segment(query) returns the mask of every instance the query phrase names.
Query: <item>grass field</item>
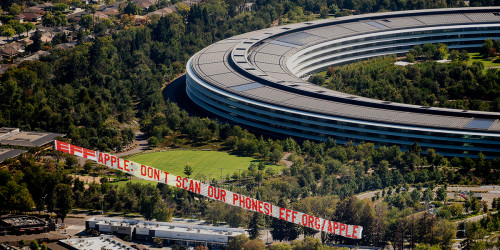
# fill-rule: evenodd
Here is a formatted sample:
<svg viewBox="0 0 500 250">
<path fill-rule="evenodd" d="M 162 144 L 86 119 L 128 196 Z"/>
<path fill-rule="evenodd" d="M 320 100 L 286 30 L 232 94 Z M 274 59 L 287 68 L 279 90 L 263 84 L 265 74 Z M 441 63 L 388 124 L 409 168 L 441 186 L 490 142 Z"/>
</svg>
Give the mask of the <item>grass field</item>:
<svg viewBox="0 0 500 250">
<path fill-rule="evenodd" d="M 147 184 L 156 185 L 157 183 L 157 182 L 145 180 L 139 179 L 130 179 L 132 180 L 123 181 L 123 180 L 116 182 L 111 182 L 111 184 L 115 185 L 119 188 L 124 187 L 128 182 L 135 183 Z"/>
<path fill-rule="evenodd" d="M 227 174 L 231 175 L 239 169 L 243 170 L 247 170 L 251 163 L 257 164 L 261 161 L 250 157 L 243 157 L 230 154 L 225 152 L 213 151 L 201 151 L 180 150 L 176 151 L 168 151 L 145 154 L 132 157 L 129 160 L 142 164 L 157 168 L 170 173 L 184 176 L 183 170 L 186 165 L 190 165 L 193 169 L 192 178 L 202 175 L 209 176 L 210 173 L 212 178 L 220 179 L 221 171 L 219 168 L 222 168 L 222 175 L 226 176 Z M 266 167 L 271 167 L 281 171 L 284 167 L 276 165 L 269 165 Z"/>
<path fill-rule="evenodd" d="M 470 59 L 468 63 L 470 65 L 472 65 L 472 62 L 477 61 L 482 62 L 485 68 L 492 67 L 499 67 L 500 65 L 500 61 L 498 60 L 493 61 L 486 59 L 480 55 L 481 54 L 477 52 L 475 53 L 469 53 Z"/>
</svg>

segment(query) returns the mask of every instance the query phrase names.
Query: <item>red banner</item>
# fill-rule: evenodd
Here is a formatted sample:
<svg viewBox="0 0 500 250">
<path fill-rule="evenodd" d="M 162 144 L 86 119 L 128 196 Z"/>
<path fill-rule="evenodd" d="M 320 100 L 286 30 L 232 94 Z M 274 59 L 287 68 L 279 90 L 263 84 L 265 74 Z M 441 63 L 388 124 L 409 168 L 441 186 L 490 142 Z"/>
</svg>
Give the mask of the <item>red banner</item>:
<svg viewBox="0 0 500 250">
<path fill-rule="evenodd" d="M 321 231 L 355 239 L 361 239 L 363 227 L 359 226 L 346 224 L 328 220 L 292 210 L 284 208 L 235 193 L 231 191 L 205 184 L 199 181 L 171 174 L 165 171 L 124 159 L 122 159 L 107 153 L 90 150 L 59 141 L 55 141 L 55 149 L 67 153 L 87 159 L 130 174 L 142 179 L 164 183 L 168 185 L 175 186 L 200 195 L 234 206 L 238 206 L 248 210 L 261 213 L 293 223 Z"/>
</svg>

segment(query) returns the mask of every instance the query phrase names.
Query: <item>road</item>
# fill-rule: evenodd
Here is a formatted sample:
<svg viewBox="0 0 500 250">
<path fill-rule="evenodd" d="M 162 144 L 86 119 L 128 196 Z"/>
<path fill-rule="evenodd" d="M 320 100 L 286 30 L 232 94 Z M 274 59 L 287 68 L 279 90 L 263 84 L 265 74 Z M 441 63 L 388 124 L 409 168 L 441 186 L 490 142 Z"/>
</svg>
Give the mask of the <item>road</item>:
<svg viewBox="0 0 500 250">
<path fill-rule="evenodd" d="M 139 130 L 135 132 L 135 140 L 136 146 L 132 149 L 127 151 L 116 153 L 113 155 L 120 157 L 137 153 L 144 151 L 148 149 L 148 142 L 145 134 Z"/>
</svg>

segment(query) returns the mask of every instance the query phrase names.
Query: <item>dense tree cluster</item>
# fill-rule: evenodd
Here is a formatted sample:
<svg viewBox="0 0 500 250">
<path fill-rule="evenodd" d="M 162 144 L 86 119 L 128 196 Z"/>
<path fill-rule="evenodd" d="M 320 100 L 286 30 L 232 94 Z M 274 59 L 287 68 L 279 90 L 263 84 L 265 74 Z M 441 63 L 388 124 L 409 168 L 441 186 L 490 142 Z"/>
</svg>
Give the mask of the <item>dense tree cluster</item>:
<svg viewBox="0 0 500 250">
<path fill-rule="evenodd" d="M 328 69 L 327 74 L 328 80 L 319 74 L 310 78 L 311 82 L 339 91 L 377 99 L 418 105 L 454 108 L 467 110 L 500 111 L 500 71 L 496 69 L 487 69 L 485 73 L 483 63 L 475 61 L 471 64 L 466 63 L 468 58 L 464 52 L 453 51 L 452 58 L 456 59 L 449 63 L 438 63 L 432 60 L 402 67 L 394 64 L 396 58 L 392 57 L 378 58 L 338 67 Z M 432 59 L 441 57 L 441 50 L 423 50 L 419 47 L 409 55 L 421 55 L 426 58 Z"/>
<path fill-rule="evenodd" d="M 0 76 L 0 126 L 18 127 L 28 130 L 48 130 L 67 134 L 75 145 L 107 151 L 121 148 L 133 139 L 134 133 L 128 127 L 134 118 L 138 118 L 151 146 L 162 144 L 169 137 L 184 138 L 199 143 L 214 142 L 237 154 L 278 162 L 285 152 L 290 152 L 291 167 L 276 175 L 263 164 L 251 165 L 242 175 L 237 173 L 223 185 L 244 195 L 330 219 L 364 226 L 366 235 L 361 243 L 383 247 L 389 240 L 400 245 L 406 242 L 448 246 L 455 232 L 453 225 L 446 220 L 475 212 L 480 205 L 472 200 L 461 209 L 448 204 L 442 207 L 444 211 L 449 210 L 450 218 L 445 211 L 437 217 L 425 213 L 421 216 L 408 216 L 424 210 L 424 203 L 434 200 L 443 201 L 443 191 L 430 191 L 437 185 L 448 183 L 470 184 L 495 183 L 499 178 L 500 160 L 487 160 L 480 154 L 478 160 L 443 157 L 428 148 L 424 156 L 417 143 L 404 153 L 396 146 L 375 148 L 374 144 L 338 145 L 333 141 L 298 143 L 292 139 L 276 140 L 256 136 L 240 127 L 221 124 L 207 118 L 191 117 L 173 103 L 165 102 L 161 93 L 162 85 L 184 71 L 185 64 L 191 55 L 209 44 L 240 33 L 263 28 L 284 17 L 293 20 L 307 12 L 341 15 L 349 13 L 346 9 L 361 12 L 453 6 L 461 6 L 461 1 L 334 1 L 330 0 L 282 1 L 256 1 L 251 10 L 245 10 L 245 2 L 212 0 L 155 20 L 146 27 L 138 27 L 111 33 L 99 32 L 88 15 L 81 24 L 96 33 L 97 39 L 91 43 L 84 43 L 68 51 L 53 50 L 51 55 L 35 62 L 26 62 Z M 71 156 L 60 162 L 61 154 L 54 153 L 55 161 L 45 162 L 28 154 L 19 161 L 6 162 L 10 171 L 0 171 L 0 208 L 9 211 L 30 211 L 34 205 L 39 210 L 45 207 L 63 219 L 71 207 L 122 212 L 139 212 L 147 219 L 168 220 L 173 216 L 200 216 L 213 223 L 225 221 L 232 227 L 251 227 L 254 238 L 261 226 L 271 226 L 276 239 L 293 240 L 300 234 L 311 235 L 311 230 L 266 218 L 260 218 L 245 210 L 216 202 L 164 185 L 149 185 L 128 183 L 122 188 L 109 183 L 108 177 L 103 177 L 100 184 L 88 184 L 70 178 L 68 173 L 78 169 L 76 159 Z M 498 70 L 482 74 L 482 65 L 457 62 L 445 65 L 429 62 L 403 68 L 393 65 L 393 58 L 384 58 L 378 63 L 347 66 L 329 72 L 330 79 L 327 84 L 347 92 L 369 89 L 367 96 L 388 98 L 418 104 L 436 105 L 443 102 L 450 106 L 468 105 L 472 109 L 474 100 L 485 98 L 492 100 L 484 110 L 498 110 Z M 291 245 L 282 244 L 274 249 L 330 249 L 319 245 L 319 241 L 309 238 L 303 241 L 293 241 Z M 352 195 L 381 188 L 383 198 L 375 206 L 369 201 L 359 201 Z M 258 240 L 241 239 L 235 243 L 237 248 L 261 249 L 263 244 Z M 416 57 L 427 54 L 430 59 L 440 55 L 434 49 L 425 47 Z M 322 241 L 352 243 L 345 239 L 324 235 Z M 82 170 L 89 174 L 95 167 L 87 162 Z M 7 6 L 19 0 L 1 1 Z M 467 103 L 463 96 L 471 96 Z M 121 173 L 115 173 L 117 178 L 123 177 Z M 409 185 L 417 186 L 412 192 Z M 188 165 L 185 174 L 190 172 Z"/>
</svg>

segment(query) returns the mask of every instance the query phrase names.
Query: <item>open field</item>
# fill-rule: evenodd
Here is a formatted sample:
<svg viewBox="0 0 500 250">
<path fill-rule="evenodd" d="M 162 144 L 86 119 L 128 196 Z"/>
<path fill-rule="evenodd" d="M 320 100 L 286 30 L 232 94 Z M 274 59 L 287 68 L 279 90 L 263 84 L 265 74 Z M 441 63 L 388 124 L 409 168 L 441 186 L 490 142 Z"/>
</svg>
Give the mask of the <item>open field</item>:
<svg viewBox="0 0 500 250">
<path fill-rule="evenodd" d="M 123 180 L 115 182 L 111 182 L 111 184 L 115 185 L 119 188 L 123 187 L 129 182 L 134 183 L 147 184 L 156 185 L 157 183 L 153 181 L 151 181 L 140 179 L 130 179 L 125 181 Z"/>
<path fill-rule="evenodd" d="M 210 176 L 219 180 L 221 173 L 220 167 L 222 170 L 222 176 L 231 175 L 239 170 L 237 169 L 247 170 L 251 163 L 257 164 L 261 161 L 250 157 L 243 157 L 230 154 L 226 152 L 212 151 L 202 151 L 180 150 L 177 151 L 168 151 L 151 153 L 134 156 L 129 159 L 135 162 L 154 167 L 170 173 L 184 176 L 183 170 L 186 165 L 190 165 L 193 169 L 192 178 L 201 175 Z M 276 165 L 267 165 L 267 167 L 271 167 L 281 171 L 283 167 Z"/>
<path fill-rule="evenodd" d="M 477 61 L 482 62 L 485 68 L 494 67 L 500 67 L 500 60 L 495 60 L 493 61 L 486 59 L 480 55 L 481 54 L 477 52 L 475 53 L 469 53 L 470 59 L 468 63 L 470 65 L 475 61 Z"/>
</svg>

